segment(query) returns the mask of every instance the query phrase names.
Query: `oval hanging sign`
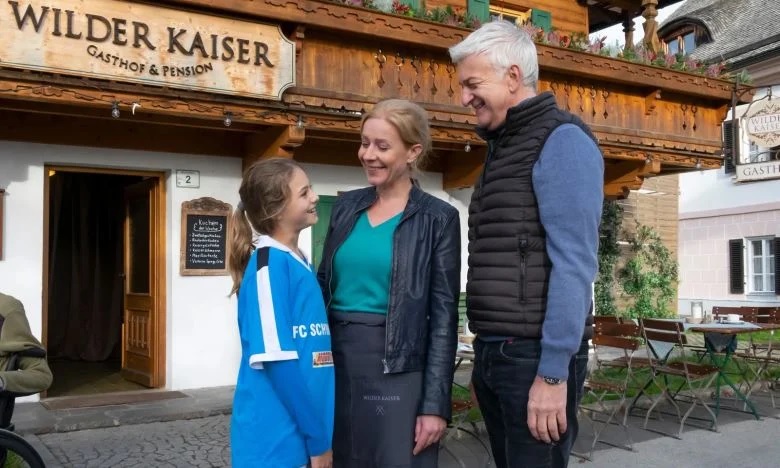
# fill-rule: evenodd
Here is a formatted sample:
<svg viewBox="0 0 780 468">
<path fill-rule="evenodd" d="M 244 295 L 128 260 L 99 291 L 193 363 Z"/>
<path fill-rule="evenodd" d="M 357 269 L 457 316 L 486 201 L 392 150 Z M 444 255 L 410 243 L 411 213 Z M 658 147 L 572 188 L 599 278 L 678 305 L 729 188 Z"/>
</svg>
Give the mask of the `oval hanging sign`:
<svg viewBox="0 0 780 468">
<path fill-rule="evenodd" d="M 749 111 L 744 120 L 746 128 L 746 133 L 749 139 L 758 145 L 763 147 L 770 148 L 780 144 L 780 100 L 767 99 L 753 103 Z"/>
</svg>

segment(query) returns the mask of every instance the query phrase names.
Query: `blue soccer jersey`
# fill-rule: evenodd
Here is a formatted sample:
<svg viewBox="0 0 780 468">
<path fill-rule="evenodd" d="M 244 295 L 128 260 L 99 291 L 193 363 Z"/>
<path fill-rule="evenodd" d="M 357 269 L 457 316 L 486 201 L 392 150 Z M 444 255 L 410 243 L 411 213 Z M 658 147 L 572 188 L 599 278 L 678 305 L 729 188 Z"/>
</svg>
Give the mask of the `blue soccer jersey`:
<svg viewBox="0 0 780 468">
<path fill-rule="evenodd" d="M 268 236 L 261 236 L 257 249 L 251 256 L 238 293 L 238 322 L 242 348 L 242 355 L 234 399 L 231 423 L 232 466 L 240 468 L 297 468 L 307 464 L 311 456 L 320 455 L 331 448 L 335 386 L 328 322 L 320 288 L 310 266 L 283 245 Z"/>
</svg>

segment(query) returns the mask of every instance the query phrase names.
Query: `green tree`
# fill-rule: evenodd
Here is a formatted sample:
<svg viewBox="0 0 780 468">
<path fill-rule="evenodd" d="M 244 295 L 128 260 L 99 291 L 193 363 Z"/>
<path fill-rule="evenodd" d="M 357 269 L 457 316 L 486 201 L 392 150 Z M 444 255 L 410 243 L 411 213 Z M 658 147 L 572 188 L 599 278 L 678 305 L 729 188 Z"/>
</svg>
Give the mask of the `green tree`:
<svg viewBox="0 0 780 468">
<path fill-rule="evenodd" d="M 618 276 L 621 288 L 628 302 L 624 315 L 633 318 L 650 317 L 669 317 L 677 315 L 675 310 L 669 307 L 676 297 L 676 287 L 678 283 L 678 265 L 668 248 L 664 245 L 659 236 L 652 228 L 637 223 L 636 232 L 627 236 L 629 247 L 629 255 L 625 264 L 620 270 Z"/>
<path fill-rule="evenodd" d="M 595 306 L 597 315 L 618 315 L 614 297 L 616 265 L 620 255 L 620 248 L 618 242 L 618 238 L 623 217 L 623 209 L 616 200 L 605 200 L 603 204 L 601 224 L 599 230 L 599 267 L 597 279 L 595 285 Z"/>
</svg>

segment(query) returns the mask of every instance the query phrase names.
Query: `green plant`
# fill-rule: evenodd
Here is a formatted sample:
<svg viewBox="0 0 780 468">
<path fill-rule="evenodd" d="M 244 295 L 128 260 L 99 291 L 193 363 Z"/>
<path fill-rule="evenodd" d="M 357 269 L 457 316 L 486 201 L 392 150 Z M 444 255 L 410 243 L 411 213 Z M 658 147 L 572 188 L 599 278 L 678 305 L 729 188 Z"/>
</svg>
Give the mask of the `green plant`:
<svg viewBox="0 0 780 468">
<path fill-rule="evenodd" d="M 615 200 L 605 200 L 603 204 L 601 223 L 599 229 L 599 263 L 598 274 L 595 286 L 595 306 L 597 315 L 618 315 L 614 297 L 615 269 L 620 253 L 618 238 L 623 216 L 623 209 Z"/>
<path fill-rule="evenodd" d="M 637 223 L 636 232 L 627 236 L 629 247 L 629 256 L 625 264 L 620 270 L 618 276 L 621 288 L 629 303 L 623 315 L 633 318 L 652 317 L 668 317 L 676 315 L 670 306 L 676 295 L 676 286 L 678 282 L 678 265 L 670 251 L 663 243 L 659 236 L 652 228 Z"/>
</svg>

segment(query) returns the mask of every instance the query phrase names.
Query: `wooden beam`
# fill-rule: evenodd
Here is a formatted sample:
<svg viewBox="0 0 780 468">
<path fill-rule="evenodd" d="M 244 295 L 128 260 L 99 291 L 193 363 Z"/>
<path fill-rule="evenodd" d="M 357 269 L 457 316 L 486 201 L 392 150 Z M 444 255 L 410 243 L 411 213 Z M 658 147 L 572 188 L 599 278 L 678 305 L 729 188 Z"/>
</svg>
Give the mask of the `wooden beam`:
<svg viewBox="0 0 780 468">
<path fill-rule="evenodd" d="M 246 137 L 245 144 L 245 150 L 243 160 L 244 170 L 257 160 L 276 157 L 289 158 L 293 158 L 295 149 L 302 145 L 305 139 L 305 128 L 294 125 L 272 127 L 262 132 L 254 133 Z"/>
<path fill-rule="evenodd" d="M 660 89 L 656 89 L 651 92 L 645 96 L 645 115 L 648 116 L 654 114 L 656 109 L 658 100 L 660 100 L 662 95 Z"/>
<path fill-rule="evenodd" d="M 604 176 L 604 193 L 607 198 L 623 198 L 628 195 L 629 191 L 641 188 L 644 178 L 661 173 L 661 162 L 650 158 L 644 161 L 622 161 L 606 166 Z"/>
<path fill-rule="evenodd" d="M 619 8 L 624 11 L 632 13 L 637 13 L 642 9 L 640 0 L 605 0 L 605 2 L 611 5 Z"/>
<path fill-rule="evenodd" d="M 486 147 L 473 148 L 470 152 L 458 151 L 452 151 L 447 154 L 445 158 L 443 177 L 443 188 L 447 190 L 460 189 L 474 186 L 482 170 L 486 154 Z"/>
</svg>

